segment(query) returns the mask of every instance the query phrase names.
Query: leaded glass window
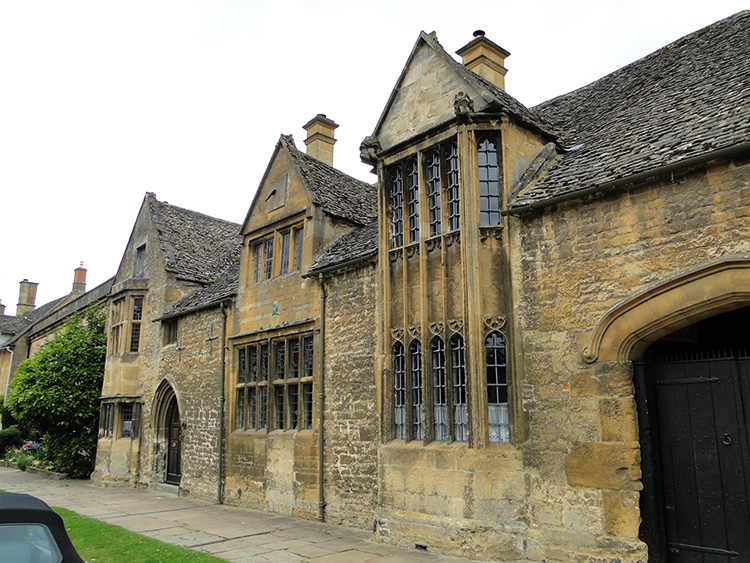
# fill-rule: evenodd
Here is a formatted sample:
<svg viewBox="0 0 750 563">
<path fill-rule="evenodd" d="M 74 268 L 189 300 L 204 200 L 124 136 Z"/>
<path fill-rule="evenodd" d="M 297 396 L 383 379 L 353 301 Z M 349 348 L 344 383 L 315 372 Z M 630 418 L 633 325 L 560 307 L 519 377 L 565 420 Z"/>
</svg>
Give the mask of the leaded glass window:
<svg viewBox="0 0 750 563">
<path fill-rule="evenodd" d="M 272 275 L 274 240 L 273 238 L 269 238 L 264 241 L 264 279 L 266 280 L 271 279 Z"/>
<path fill-rule="evenodd" d="M 312 383 L 302 383 L 303 405 L 304 414 L 303 423 L 303 429 L 312 429 L 313 415 L 313 398 Z"/>
<path fill-rule="evenodd" d="M 400 343 L 395 343 L 394 348 L 393 359 L 394 363 L 393 367 L 394 373 L 394 397 L 395 435 L 396 439 L 406 439 L 405 418 L 405 396 L 406 392 L 405 385 L 404 360 L 404 346 Z"/>
<path fill-rule="evenodd" d="M 419 195 L 418 168 L 416 160 L 412 159 L 406 164 L 406 182 L 408 202 L 409 226 L 409 242 L 415 242 L 419 240 Z"/>
<path fill-rule="evenodd" d="M 448 400 L 446 386 L 445 350 L 443 340 L 438 337 L 434 337 L 432 344 L 432 364 L 433 384 L 434 432 L 436 441 L 444 441 L 448 440 L 448 420 L 447 416 Z"/>
<path fill-rule="evenodd" d="M 283 275 L 289 272 L 290 245 L 291 237 L 291 232 L 287 231 L 281 235 L 281 255 L 280 260 L 279 275 Z"/>
<path fill-rule="evenodd" d="M 261 275 L 263 258 L 263 245 L 260 243 L 258 243 L 253 246 L 253 282 L 257 283 L 261 281 Z"/>
<path fill-rule="evenodd" d="M 422 386 L 422 372 L 421 343 L 415 339 L 410 346 L 411 405 L 412 431 L 412 440 L 423 440 L 423 409 Z"/>
<path fill-rule="evenodd" d="M 302 261 L 303 239 L 303 228 L 301 227 L 299 228 L 293 229 L 294 237 L 294 270 L 298 272 L 301 268 Z"/>
<path fill-rule="evenodd" d="M 391 171 L 390 178 L 391 200 L 391 240 L 393 248 L 403 246 L 403 182 L 402 173 L 400 167 L 396 167 Z"/>
<path fill-rule="evenodd" d="M 451 362 L 453 393 L 452 399 L 453 413 L 454 437 L 456 441 L 464 442 L 468 440 L 468 415 L 467 402 L 466 379 L 465 354 L 463 338 L 457 334 L 451 338 Z"/>
<path fill-rule="evenodd" d="M 495 331 L 486 337 L 485 346 L 487 383 L 487 396 L 489 431 L 489 442 L 504 442 L 509 440 L 508 396 L 506 370 L 507 366 L 506 347 L 502 336 Z"/>
<path fill-rule="evenodd" d="M 285 400 L 284 396 L 285 386 L 276 386 L 274 389 L 274 411 L 275 429 L 284 429 L 284 414 Z"/>
<path fill-rule="evenodd" d="M 442 223 L 441 216 L 441 202 L 440 159 L 437 152 L 432 152 L 427 156 L 426 163 L 427 187 L 429 210 L 429 214 L 430 236 L 440 235 Z"/>
<path fill-rule="evenodd" d="M 491 139 L 486 138 L 479 141 L 478 154 L 478 169 L 480 197 L 480 224 L 493 226 L 500 224 L 500 191 L 498 157 L 496 145 Z"/>
<path fill-rule="evenodd" d="M 458 160 L 457 147 L 455 143 L 451 143 L 444 149 L 445 167 L 446 165 L 445 178 L 447 199 L 448 221 L 448 227 L 450 231 L 459 229 L 460 217 L 460 202 L 458 172 Z"/>
<path fill-rule="evenodd" d="M 304 377 L 312 377 L 313 373 L 314 350 L 313 343 L 313 338 L 310 336 L 303 338 L 304 354 Z"/>
<path fill-rule="evenodd" d="M 284 379 L 285 375 L 286 361 L 286 356 L 285 341 L 275 342 L 276 358 L 276 366 L 275 379 Z"/>
<path fill-rule="evenodd" d="M 300 343 L 299 339 L 295 339 L 289 342 L 289 362 L 290 378 L 294 379 L 299 376 Z"/>
</svg>

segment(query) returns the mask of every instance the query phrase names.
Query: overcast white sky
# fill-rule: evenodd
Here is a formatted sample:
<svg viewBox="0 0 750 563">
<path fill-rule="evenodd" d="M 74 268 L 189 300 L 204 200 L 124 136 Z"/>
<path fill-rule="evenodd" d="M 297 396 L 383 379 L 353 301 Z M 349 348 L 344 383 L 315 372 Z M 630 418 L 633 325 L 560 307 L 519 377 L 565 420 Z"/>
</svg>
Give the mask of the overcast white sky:
<svg viewBox="0 0 750 563">
<path fill-rule="evenodd" d="M 70 292 L 75 268 L 83 260 L 90 290 L 115 274 L 145 192 L 155 192 L 158 199 L 235 222 L 242 222 L 280 133 L 293 134 L 299 148 L 304 150 L 302 125 L 321 112 L 338 123 L 334 165 L 367 182 L 376 180 L 359 160 L 359 144 L 373 129 L 421 29 L 434 32 L 450 54 L 471 40 L 476 28 L 513 54 L 507 60 L 506 90 L 528 107 L 591 82 L 687 34 L 746 8 L 748 0 L 636 0 L 621 0 L 367 1 L 299 0 L 269 1 L 211 0 L 45 1 L 0 0 L 0 299 L 14 315 L 21 279 L 39 282 L 37 306 Z"/>
</svg>

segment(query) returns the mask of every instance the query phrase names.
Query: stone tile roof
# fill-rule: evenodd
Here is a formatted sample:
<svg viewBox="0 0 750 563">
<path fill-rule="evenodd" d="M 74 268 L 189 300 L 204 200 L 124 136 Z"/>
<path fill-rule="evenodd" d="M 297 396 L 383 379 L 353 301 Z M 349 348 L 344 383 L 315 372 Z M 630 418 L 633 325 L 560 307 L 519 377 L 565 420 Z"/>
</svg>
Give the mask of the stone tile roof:
<svg viewBox="0 0 750 563">
<path fill-rule="evenodd" d="M 484 90 L 484 96 L 491 103 L 486 111 L 507 113 L 523 123 L 532 126 L 554 138 L 558 135 L 554 126 L 533 109 L 529 109 L 502 89 L 485 79 L 457 61 L 446 52 L 433 34 L 426 34 L 422 32 L 425 40 L 443 53 L 451 66 L 468 81 L 473 82 L 480 92 Z"/>
<path fill-rule="evenodd" d="M 333 240 L 314 258 L 309 270 L 309 274 L 312 274 L 377 254 L 378 246 L 378 228 L 377 219 L 373 218 L 365 226 L 352 228 Z"/>
<path fill-rule="evenodd" d="M 538 183 L 511 204 L 511 209 L 574 193 L 579 190 L 590 189 L 640 173 L 672 165 L 750 140 L 750 11 L 744 11 L 689 35 L 587 86 L 539 105 L 532 109 L 562 130 L 561 142 L 568 147 L 580 146 L 575 150 L 566 152 Z"/>
<path fill-rule="evenodd" d="M 0 315 L 0 334 L 15 334 L 21 331 L 29 325 L 30 323 L 22 317 L 19 317 L 7 315 Z"/>
<path fill-rule="evenodd" d="M 167 270 L 176 274 L 178 278 L 205 284 L 215 279 L 218 273 L 226 269 L 233 260 L 239 258 L 242 241 L 239 224 L 233 223 L 158 201 L 152 192 L 146 195 L 154 226 L 158 234 L 158 243 L 164 259 Z"/>
<path fill-rule="evenodd" d="M 291 136 L 281 135 L 280 142 L 289 153 L 296 168 L 308 189 L 314 204 L 319 205 L 329 214 L 360 224 L 365 224 L 374 216 L 377 208 L 377 190 L 376 186 L 356 179 L 298 150 Z"/>
<path fill-rule="evenodd" d="M 226 299 L 237 295 L 239 280 L 240 262 L 239 258 L 232 260 L 227 268 L 216 276 L 216 279 L 203 288 L 182 297 L 166 307 L 161 319 L 174 317 L 215 306 Z"/>
</svg>

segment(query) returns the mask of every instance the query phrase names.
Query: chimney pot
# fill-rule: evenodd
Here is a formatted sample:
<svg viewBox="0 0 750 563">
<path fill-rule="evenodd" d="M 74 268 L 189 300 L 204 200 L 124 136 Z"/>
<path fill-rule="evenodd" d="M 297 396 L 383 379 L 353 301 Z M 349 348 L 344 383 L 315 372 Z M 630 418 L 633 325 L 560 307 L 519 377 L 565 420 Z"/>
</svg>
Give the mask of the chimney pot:
<svg viewBox="0 0 750 563">
<path fill-rule="evenodd" d="M 336 141 L 334 137 L 334 130 L 339 126 L 335 122 L 328 118 L 325 114 L 320 113 L 302 127 L 307 131 L 307 137 L 304 142 L 307 148 L 306 153 L 311 156 L 330 166 L 333 166 L 333 147 Z"/>
<path fill-rule="evenodd" d="M 504 79 L 507 70 L 504 66 L 504 59 L 510 55 L 509 52 L 485 37 L 485 32 L 477 29 L 474 33 L 474 39 L 455 53 L 462 57 L 462 62 L 466 67 L 501 89 L 505 90 Z"/>
</svg>

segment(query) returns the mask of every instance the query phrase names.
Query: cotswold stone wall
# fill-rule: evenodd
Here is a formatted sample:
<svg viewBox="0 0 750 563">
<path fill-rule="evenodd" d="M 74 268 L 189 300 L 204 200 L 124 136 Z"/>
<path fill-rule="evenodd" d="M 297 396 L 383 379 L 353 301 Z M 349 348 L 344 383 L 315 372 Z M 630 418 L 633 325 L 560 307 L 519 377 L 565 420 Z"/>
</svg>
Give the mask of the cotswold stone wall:
<svg viewBox="0 0 750 563">
<path fill-rule="evenodd" d="M 515 386 L 528 419 L 528 440 L 522 447 L 529 488 L 529 523 L 527 557 L 535 561 L 646 561 L 645 546 L 637 539 L 639 526 L 640 454 L 630 361 L 599 361 L 589 365 L 582 360 L 580 339 L 592 331 L 608 308 L 667 277 L 724 256 L 750 253 L 750 206 L 749 165 L 736 163 L 729 166 L 719 165 L 652 186 L 600 196 L 593 202 L 572 204 L 522 219 L 511 219 L 513 281 L 517 297 L 516 318 L 517 332 L 516 355 L 521 367 Z"/>
<path fill-rule="evenodd" d="M 181 459 L 182 463 L 181 494 L 213 500 L 218 498 L 219 469 L 222 371 L 221 356 L 222 349 L 221 335 L 223 318 L 219 306 L 180 317 L 178 323 L 178 335 L 177 344 L 162 345 L 159 360 L 159 371 L 173 387 L 180 407 L 180 419 L 183 427 L 182 436 Z M 166 444 L 153 435 L 158 431 L 153 426 L 153 415 L 147 421 L 151 436 L 151 444 L 147 451 L 152 455 L 152 468 L 156 471 L 146 478 L 151 482 L 159 483 L 164 481 L 161 463 L 154 467 L 153 458 L 163 458 L 166 454 Z M 144 382 L 144 397 L 147 402 L 152 402 L 161 379 Z"/>
<path fill-rule="evenodd" d="M 377 495 L 377 466 L 378 418 L 374 369 L 376 280 L 374 267 L 370 265 L 326 278 L 325 357 L 325 475 L 326 513 L 328 521 L 368 528 L 372 526 Z"/>
</svg>

